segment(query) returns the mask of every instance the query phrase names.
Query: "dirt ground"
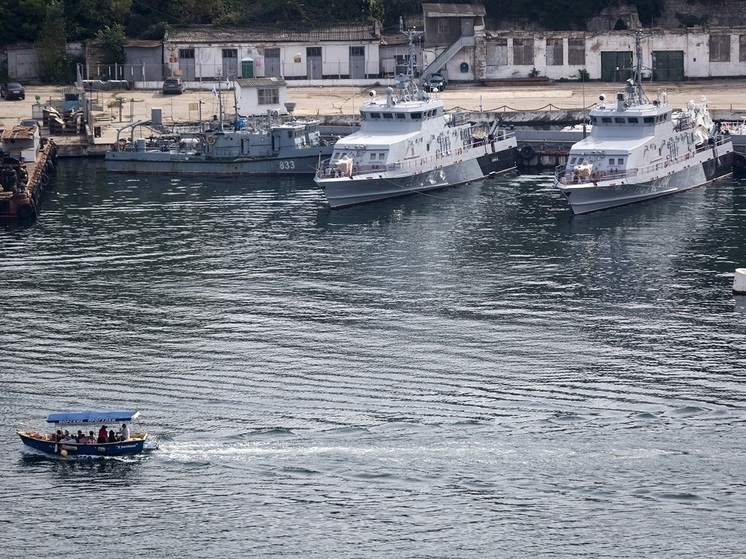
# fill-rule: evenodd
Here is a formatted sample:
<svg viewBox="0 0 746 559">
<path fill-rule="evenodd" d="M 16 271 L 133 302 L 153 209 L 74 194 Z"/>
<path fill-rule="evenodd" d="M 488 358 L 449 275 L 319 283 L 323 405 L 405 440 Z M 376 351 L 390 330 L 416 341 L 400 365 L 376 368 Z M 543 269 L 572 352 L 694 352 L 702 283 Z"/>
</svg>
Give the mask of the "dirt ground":
<svg viewBox="0 0 746 559">
<path fill-rule="evenodd" d="M 600 82 L 585 83 L 553 83 L 537 85 L 471 86 L 461 85 L 449 86 L 447 90 L 438 94 L 448 108 L 460 107 L 471 110 L 501 111 L 518 110 L 577 109 L 593 106 L 602 92 L 612 101 L 622 85 Z M 189 90 L 181 95 L 164 95 L 159 91 L 141 91 L 93 92 L 92 97 L 98 108 L 94 113 L 94 119 L 106 129 L 120 124 L 149 118 L 152 107 L 160 107 L 165 122 L 207 119 L 219 112 L 219 99 L 208 90 L 198 91 Z M 677 108 L 683 107 L 689 99 L 698 99 L 703 94 L 709 99 L 711 109 L 725 109 L 746 114 L 746 80 L 710 80 L 694 82 L 646 84 L 646 94 L 652 98 L 661 92 L 666 92 L 672 105 Z M 359 106 L 368 99 L 368 90 L 375 89 L 379 95 L 385 95 L 385 87 L 310 87 L 292 88 L 288 88 L 288 101 L 296 103 L 295 114 L 299 116 L 317 115 L 324 116 L 356 115 Z M 45 86 L 28 86 L 25 101 L 7 101 L 0 98 L 0 127 L 12 126 L 24 118 L 30 118 L 37 95 L 42 105 L 48 104 L 51 99 L 63 99 L 62 88 Z M 232 92 L 226 92 L 223 96 L 227 114 L 233 113 Z M 123 99 L 121 109 L 117 103 L 117 98 Z"/>
</svg>

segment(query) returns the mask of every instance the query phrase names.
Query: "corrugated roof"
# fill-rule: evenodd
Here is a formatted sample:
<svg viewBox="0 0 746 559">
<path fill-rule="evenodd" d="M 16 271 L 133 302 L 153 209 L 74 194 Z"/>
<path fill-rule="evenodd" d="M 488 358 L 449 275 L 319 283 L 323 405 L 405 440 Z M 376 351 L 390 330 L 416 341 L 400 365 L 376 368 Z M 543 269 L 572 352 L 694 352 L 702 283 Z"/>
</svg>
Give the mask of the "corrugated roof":
<svg viewBox="0 0 746 559">
<path fill-rule="evenodd" d="M 263 78 L 244 78 L 235 80 L 240 87 L 250 88 L 248 87 L 277 87 L 286 86 L 287 82 L 283 78 L 271 77 L 267 77 Z"/>
<path fill-rule="evenodd" d="M 267 43 L 302 42 L 329 41 L 370 41 L 377 40 L 377 31 L 372 24 L 360 24 L 316 29 L 304 31 L 281 30 L 241 29 L 214 28 L 209 26 L 193 26 L 172 28 L 164 38 L 164 42 L 181 43 L 220 43 L 233 44 L 262 42 Z"/>
<path fill-rule="evenodd" d="M 162 46 L 162 41 L 158 40 L 128 40 L 124 45 L 125 48 L 129 47 L 134 48 L 154 48 Z"/>
<path fill-rule="evenodd" d="M 36 128 L 34 127 L 23 126 L 17 125 L 10 129 L 2 131 L 2 140 L 29 140 L 33 139 Z"/>
<path fill-rule="evenodd" d="M 483 4 L 459 4 L 437 3 L 423 3 L 422 6 L 425 17 L 470 17 L 479 16 L 484 17 L 486 14 L 486 10 Z"/>
</svg>

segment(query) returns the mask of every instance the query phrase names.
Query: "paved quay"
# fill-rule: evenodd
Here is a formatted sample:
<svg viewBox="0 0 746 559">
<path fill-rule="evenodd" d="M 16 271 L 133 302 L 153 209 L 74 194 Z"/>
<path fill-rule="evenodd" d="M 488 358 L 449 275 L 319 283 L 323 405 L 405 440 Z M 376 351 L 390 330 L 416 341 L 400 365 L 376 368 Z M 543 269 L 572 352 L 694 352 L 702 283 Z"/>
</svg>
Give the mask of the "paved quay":
<svg viewBox="0 0 746 559">
<path fill-rule="evenodd" d="M 484 86 L 464 85 L 450 85 L 445 91 L 438 93 L 448 110 L 457 107 L 475 111 L 500 112 L 563 110 L 580 110 L 591 107 L 603 92 L 611 102 L 624 84 L 600 82 L 556 82 L 537 85 L 513 84 Z M 163 95 L 160 90 L 101 91 L 89 93 L 95 105 L 93 126 L 101 127 L 101 137 L 95 139 L 96 144 L 109 146 L 114 140 L 118 129 L 132 122 L 150 118 L 152 107 L 161 108 L 164 124 L 189 121 L 208 120 L 219 113 L 219 100 L 208 88 L 202 91 L 188 90 L 183 95 Z M 683 108 L 687 101 L 705 96 L 710 102 L 710 107 L 714 114 L 746 115 L 746 80 L 708 80 L 676 83 L 645 83 L 645 90 L 650 99 L 664 91 L 674 108 Z M 368 92 L 374 88 L 378 95 L 385 95 L 386 85 L 371 87 L 288 87 L 287 100 L 295 104 L 295 115 L 345 118 L 357 115 L 359 106 L 368 99 Z M 0 101 L 0 127 L 8 127 L 18 123 L 22 118 L 32 118 L 32 105 L 38 101 L 43 106 L 64 98 L 62 88 L 58 87 L 29 85 L 24 101 Z M 233 113 L 233 93 L 229 90 L 223 92 L 223 102 L 227 114 Z M 60 137 L 60 143 L 64 145 L 68 141 Z"/>
</svg>

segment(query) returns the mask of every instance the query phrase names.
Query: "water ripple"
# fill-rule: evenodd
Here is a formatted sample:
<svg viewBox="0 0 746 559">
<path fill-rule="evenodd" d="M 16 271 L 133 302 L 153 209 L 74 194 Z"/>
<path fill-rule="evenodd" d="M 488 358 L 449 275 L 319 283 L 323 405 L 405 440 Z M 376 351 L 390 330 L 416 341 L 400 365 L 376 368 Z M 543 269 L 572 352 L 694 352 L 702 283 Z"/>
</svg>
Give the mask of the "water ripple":
<svg viewBox="0 0 746 559">
<path fill-rule="evenodd" d="M 34 557 L 74 545 L 75 557 L 334 556 L 456 557 L 621 556 L 736 556 L 742 546 L 744 395 L 746 313 L 739 312 L 730 291 L 733 269 L 743 265 L 746 206 L 742 183 L 729 182 L 614 211 L 573 217 L 548 176 L 506 176 L 436 193 L 332 212 L 310 179 L 217 179 L 107 176 L 99 162 L 63 162 L 36 225 L 0 228 L 0 279 L 3 289 L 0 411 L 6 426 L 35 425 L 52 410 L 135 406 L 161 441 L 162 451 L 138 460 L 61 460 L 22 453 L 12 429 L 0 433 L 8 451 L 0 461 L 8 499 L 3 527 L 18 556 Z M 126 550 L 106 537 L 113 532 L 126 544 Z M 126 502 L 127 522 L 116 515 Z"/>
</svg>

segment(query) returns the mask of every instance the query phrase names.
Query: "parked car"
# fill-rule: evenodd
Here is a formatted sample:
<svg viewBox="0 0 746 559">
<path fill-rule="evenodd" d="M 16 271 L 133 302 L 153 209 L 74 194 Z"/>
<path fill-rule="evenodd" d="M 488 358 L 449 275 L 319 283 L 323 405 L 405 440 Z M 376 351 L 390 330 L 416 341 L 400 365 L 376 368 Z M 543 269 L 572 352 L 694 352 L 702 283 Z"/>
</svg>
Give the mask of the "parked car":
<svg viewBox="0 0 746 559">
<path fill-rule="evenodd" d="M 447 81 L 441 74 L 435 73 L 427 76 L 425 80 L 423 85 L 425 90 L 430 92 L 435 91 L 443 91 L 446 89 Z"/>
<path fill-rule="evenodd" d="M 19 83 L 15 82 L 9 82 L 3 84 L 0 88 L 0 96 L 8 100 L 15 99 L 21 100 L 25 99 L 25 90 L 23 86 Z"/>
<path fill-rule="evenodd" d="M 164 80 L 162 88 L 162 94 L 182 94 L 185 88 L 184 84 L 181 78 L 177 77 L 169 77 Z"/>
</svg>

